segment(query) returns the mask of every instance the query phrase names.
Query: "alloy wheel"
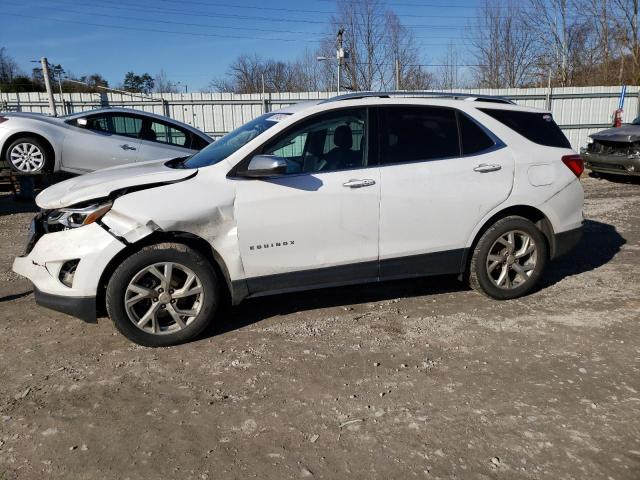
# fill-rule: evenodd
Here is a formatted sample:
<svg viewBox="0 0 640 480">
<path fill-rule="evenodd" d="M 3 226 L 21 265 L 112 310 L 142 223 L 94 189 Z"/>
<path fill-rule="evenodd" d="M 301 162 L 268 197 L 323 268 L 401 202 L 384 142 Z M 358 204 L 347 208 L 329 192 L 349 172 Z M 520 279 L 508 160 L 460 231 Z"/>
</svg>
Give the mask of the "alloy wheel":
<svg viewBox="0 0 640 480">
<path fill-rule="evenodd" d="M 25 173 L 31 173 L 39 171 L 43 168 L 45 160 L 44 154 L 38 146 L 27 142 L 17 143 L 11 150 L 9 157 L 14 167 L 18 170 Z"/>
<path fill-rule="evenodd" d="M 487 256 L 486 267 L 488 276 L 494 285 L 502 289 L 515 289 L 527 282 L 535 269 L 537 260 L 537 247 L 530 235 L 520 230 L 512 230 L 501 235 L 492 245 Z"/>
<path fill-rule="evenodd" d="M 193 271 L 185 266 L 174 262 L 164 262 L 153 264 L 142 269 L 132 278 L 127 287 L 124 300 L 126 313 L 135 326 L 148 333 L 160 335 L 176 332 L 189 326 L 196 318 L 202 308 L 205 294 L 201 281 Z"/>
</svg>

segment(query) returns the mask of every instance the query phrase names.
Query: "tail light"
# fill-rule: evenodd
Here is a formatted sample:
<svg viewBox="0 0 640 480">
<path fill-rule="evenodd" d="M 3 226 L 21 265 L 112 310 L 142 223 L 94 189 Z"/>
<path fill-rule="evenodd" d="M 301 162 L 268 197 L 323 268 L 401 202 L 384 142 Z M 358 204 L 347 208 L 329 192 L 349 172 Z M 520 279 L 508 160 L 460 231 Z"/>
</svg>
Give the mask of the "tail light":
<svg viewBox="0 0 640 480">
<path fill-rule="evenodd" d="M 562 157 L 562 161 L 579 179 L 584 170 L 584 163 L 580 155 L 574 155 L 567 155 Z"/>
<path fill-rule="evenodd" d="M 8 118 L 3 116 L 0 116 L 0 124 L 8 120 Z"/>
</svg>

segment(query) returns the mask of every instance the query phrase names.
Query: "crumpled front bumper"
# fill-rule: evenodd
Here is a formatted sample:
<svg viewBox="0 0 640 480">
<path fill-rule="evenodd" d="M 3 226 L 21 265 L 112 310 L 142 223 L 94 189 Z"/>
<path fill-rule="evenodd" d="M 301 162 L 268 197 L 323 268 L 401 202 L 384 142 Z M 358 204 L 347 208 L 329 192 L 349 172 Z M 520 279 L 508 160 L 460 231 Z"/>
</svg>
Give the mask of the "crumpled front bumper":
<svg viewBox="0 0 640 480">
<path fill-rule="evenodd" d="M 79 228 L 46 234 L 39 238 L 28 254 L 15 258 L 13 265 L 13 271 L 29 279 L 34 285 L 36 302 L 43 306 L 75 316 L 87 321 L 96 320 L 96 296 L 101 276 L 107 266 L 117 253 L 124 249 L 125 245 L 96 223 Z M 65 263 L 73 260 L 79 260 L 73 276 L 71 287 L 66 286 L 60 279 L 60 272 Z"/>
<path fill-rule="evenodd" d="M 640 155 L 612 155 L 591 153 L 584 149 L 581 153 L 586 168 L 595 172 L 623 175 L 640 175 Z"/>
</svg>

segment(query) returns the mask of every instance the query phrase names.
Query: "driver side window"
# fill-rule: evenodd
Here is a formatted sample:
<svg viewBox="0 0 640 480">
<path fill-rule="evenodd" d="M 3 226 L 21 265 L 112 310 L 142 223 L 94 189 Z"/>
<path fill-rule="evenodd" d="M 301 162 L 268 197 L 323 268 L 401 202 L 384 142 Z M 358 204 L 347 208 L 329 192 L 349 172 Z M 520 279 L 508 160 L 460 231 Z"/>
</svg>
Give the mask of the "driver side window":
<svg viewBox="0 0 640 480">
<path fill-rule="evenodd" d="M 367 165 L 367 114 L 366 109 L 347 109 L 322 114 L 302 123 L 298 128 L 285 134 L 265 149 L 263 154 L 276 156 L 285 159 L 287 163 L 287 173 L 316 173 L 364 167 Z"/>
</svg>

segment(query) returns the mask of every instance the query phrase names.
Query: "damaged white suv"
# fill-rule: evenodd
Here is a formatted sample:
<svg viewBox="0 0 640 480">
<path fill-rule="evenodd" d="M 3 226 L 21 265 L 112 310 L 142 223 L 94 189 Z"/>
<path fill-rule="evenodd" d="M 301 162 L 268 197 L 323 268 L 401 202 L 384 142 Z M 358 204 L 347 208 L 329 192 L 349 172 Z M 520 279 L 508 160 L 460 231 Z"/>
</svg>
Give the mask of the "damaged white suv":
<svg viewBox="0 0 640 480">
<path fill-rule="evenodd" d="M 116 167 L 62 182 L 43 191 L 36 199 L 43 211 L 33 220 L 32 235 L 25 255 L 15 259 L 13 270 L 34 282 L 36 303 L 92 322 L 105 308 L 118 329 L 133 342 L 149 346 L 165 346 L 194 338 L 216 317 L 216 311 L 226 298 L 234 305 L 246 298 L 289 291 L 440 274 L 458 274 L 474 288 L 495 299 L 511 299 L 528 293 L 538 282 L 548 261 L 572 248 L 580 238 L 583 216 L 582 163 L 548 112 L 516 106 L 501 98 L 419 93 L 363 93 L 300 105 L 260 116 L 190 157 Z"/>
</svg>

